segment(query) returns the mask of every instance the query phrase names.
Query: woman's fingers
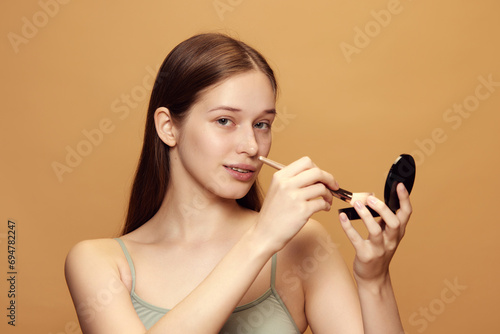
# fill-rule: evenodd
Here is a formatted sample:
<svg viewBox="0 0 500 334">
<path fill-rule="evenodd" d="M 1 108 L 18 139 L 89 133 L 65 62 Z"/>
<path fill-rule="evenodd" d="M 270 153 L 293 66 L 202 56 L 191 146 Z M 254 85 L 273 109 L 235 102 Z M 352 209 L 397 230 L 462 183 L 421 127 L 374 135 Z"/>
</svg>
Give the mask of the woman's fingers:
<svg viewBox="0 0 500 334">
<path fill-rule="evenodd" d="M 409 194 L 403 183 L 401 183 L 397 185 L 397 192 L 400 203 L 400 208 L 396 214 L 396 215 L 399 219 L 400 220 L 403 227 L 403 229 L 405 229 L 410 217 L 412 213 L 412 206 L 410 200 Z"/>
<path fill-rule="evenodd" d="M 318 198 L 308 201 L 308 205 L 310 208 L 312 213 L 315 213 L 323 210 L 324 211 L 329 211 L 331 208 L 331 204 L 321 198 Z"/>
<path fill-rule="evenodd" d="M 352 224 L 345 213 L 341 213 L 339 216 L 342 228 L 353 245 L 356 251 L 357 252 L 358 252 L 361 245 L 361 244 L 364 240 L 357 231 L 352 225 Z"/>
<path fill-rule="evenodd" d="M 312 167 L 304 170 L 295 177 L 294 180 L 296 186 L 301 187 L 316 183 L 322 183 L 327 187 L 335 190 L 339 188 L 338 184 L 334 177 L 329 173 L 324 171 L 317 167 Z"/>
<path fill-rule="evenodd" d="M 389 241 L 398 239 L 400 235 L 401 224 L 397 216 L 395 216 L 393 212 L 381 201 L 373 196 L 370 196 L 367 201 L 368 205 L 380 215 L 383 220 L 381 223 L 383 226 L 384 233 Z"/>
<path fill-rule="evenodd" d="M 297 205 L 303 201 L 307 201 L 312 203 L 302 203 L 303 209 L 308 208 L 311 214 L 321 210 L 330 210 L 333 199 L 333 195 L 327 186 L 338 189 L 338 185 L 333 176 L 317 167 L 308 157 L 304 157 L 286 166 L 274 174 L 273 178 L 273 182 L 276 186 L 275 191 L 281 192 L 289 200 L 296 201 Z"/>
<path fill-rule="evenodd" d="M 317 183 L 304 188 L 299 190 L 302 194 L 303 195 L 305 200 L 312 200 L 318 197 L 320 197 L 331 206 L 333 200 L 333 196 L 331 192 L 322 184 L 321 183 Z"/>
<path fill-rule="evenodd" d="M 395 215 L 385 203 L 373 196 L 369 196 L 367 199 L 368 206 L 378 213 L 382 219 L 378 223 L 374 218 L 366 206 L 357 200 L 354 206 L 358 214 L 363 221 L 367 229 L 369 234 L 366 240 L 357 232 L 345 214 L 341 213 L 339 217 L 342 226 L 347 236 L 355 248 L 356 254 L 354 265 L 354 271 L 357 276 L 366 279 L 371 279 L 384 276 L 387 271 L 390 261 L 404 234 L 405 228 L 412 211 L 408 193 L 403 185 L 399 183 L 397 190 L 401 208 Z"/>
<path fill-rule="evenodd" d="M 337 182 L 333 176 L 329 173 L 322 170 L 315 165 L 309 157 L 303 157 L 293 162 L 284 168 L 282 169 L 281 173 L 284 177 L 293 178 L 294 185 L 298 187 L 302 187 L 310 185 L 316 183 L 323 183 L 329 188 L 333 190 L 338 190 L 339 186 Z"/>
<path fill-rule="evenodd" d="M 381 242 L 383 239 L 382 231 L 383 232 L 382 228 L 379 223 L 376 222 L 374 218 L 366 207 L 360 201 L 356 201 L 354 207 L 360 217 L 364 223 L 369 233 L 369 239 L 377 243 Z M 368 197 L 371 198 L 372 196 Z"/>
<path fill-rule="evenodd" d="M 369 206 L 381 216 L 382 221 L 378 222 L 376 221 L 366 207 L 359 202 L 355 202 L 355 208 L 366 227 L 369 233 L 368 239 L 375 245 L 381 247 L 387 251 L 394 251 L 397 247 L 401 238 L 404 233 L 404 228 L 401 223 L 400 218 L 395 215 L 382 201 L 373 196 L 369 196 L 367 202 Z"/>
<path fill-rule="evenodd" d="M 329 211 L 333 200 L 333 196 L 331 192 L 327 187 L 325 183 L 338 187 L 332 175 L 320 169 L 309 158 L 304 157 L 284 167 L 274 174 L 272 182 L 267 194 L 265 203 L 266 207 L 274 202 L 272 211 L 278 216 L 281 211 L 281 216 L 293 216 L 295 211 L 295 218 L 307 218 L 316 212 L 323 210 Z"/>
<path fill-rule="evenodd" d="M 317 167 L 309 157 L 303 157 L 299 159 L 295 161 L 294 161 L 286 166 L 281 170 L 281 173 L 288 177 L 293 177 L 307 169 L 309 169 L 315 167 Z"/>
</svg>

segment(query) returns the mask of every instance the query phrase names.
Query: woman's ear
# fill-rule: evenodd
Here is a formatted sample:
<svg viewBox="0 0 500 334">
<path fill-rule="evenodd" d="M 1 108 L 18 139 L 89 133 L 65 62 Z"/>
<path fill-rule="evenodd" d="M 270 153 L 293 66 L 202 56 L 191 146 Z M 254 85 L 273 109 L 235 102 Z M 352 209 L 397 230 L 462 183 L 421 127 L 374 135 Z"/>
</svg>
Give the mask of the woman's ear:
<svg viewBox="0 0 500 334">
<path fill-rule="evenodd" d="M 163 142 L 167 145 L 171 147 L 175 146 L 177 142 L 176 137 L 177 139 L 177 133 L 170 112 L 167 108 L 163 107 L 159 107 L 155 112 L 154 117 L 156 129 L 158 135 Z"/>
</svg>

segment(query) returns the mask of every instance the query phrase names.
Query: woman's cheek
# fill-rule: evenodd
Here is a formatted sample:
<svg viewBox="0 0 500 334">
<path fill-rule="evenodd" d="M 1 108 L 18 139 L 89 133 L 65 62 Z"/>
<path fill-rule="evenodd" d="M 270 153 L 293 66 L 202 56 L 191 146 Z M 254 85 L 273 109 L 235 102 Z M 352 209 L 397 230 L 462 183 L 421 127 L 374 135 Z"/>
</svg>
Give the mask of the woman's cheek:
<svg viewBox="0 0 500 334">
<path fill-rule="evenodd" d="M 267 155 L 269 152 L 271 147 L 272 141 L 272 136 L 269 132 L 269 134 L 265 134 L 259 138 L 258 144 L 259 146 L 259 151 L 261 155 Z"/>
<path fill-rule="evenodd" d="M 208 152 L 218 152 L 220 153 L 229 147 L 229 146 L 234 144 L 234 140 L 230 136 L 213 133 L 203 137 L 202 136 L 200 145 Z"/>
</svg>

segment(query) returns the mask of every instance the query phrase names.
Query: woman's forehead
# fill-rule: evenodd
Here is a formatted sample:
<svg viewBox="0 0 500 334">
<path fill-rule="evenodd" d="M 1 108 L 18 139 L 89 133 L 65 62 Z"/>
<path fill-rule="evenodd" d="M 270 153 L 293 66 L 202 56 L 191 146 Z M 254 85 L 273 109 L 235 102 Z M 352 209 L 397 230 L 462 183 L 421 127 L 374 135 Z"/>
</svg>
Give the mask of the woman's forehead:
<svg viewBox="0 0 500 334">
<path fill-rule="evenodd" d="M 223 106 L 240 110 L 253 109 L 269 110 L 274 109 L 275 101 L 275 96 L 273 87 L 268 77 L 263 73 L 259 71 L 250 71 L 235 75 L 230 77 L 222 82 L 211 87 L 202 93 L 198 99 L 198 103 L 203 104 L 211 110 L 219 106 Z"/>
</svg>

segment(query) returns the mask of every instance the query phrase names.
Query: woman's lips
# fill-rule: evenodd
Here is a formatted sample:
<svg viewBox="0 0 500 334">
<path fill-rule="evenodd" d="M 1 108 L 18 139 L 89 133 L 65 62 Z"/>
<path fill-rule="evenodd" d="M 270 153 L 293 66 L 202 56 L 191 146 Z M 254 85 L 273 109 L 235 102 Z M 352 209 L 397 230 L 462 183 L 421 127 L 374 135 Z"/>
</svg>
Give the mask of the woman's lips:
<svg viewBox="0 0 500 334">
<path fill-rule="evenodd" d="M 252 166 L 248 165 L 226 165 L 224 166 L 226 170 L 231 176 L 240 181 L 248 181 L 253 178 L 256 169 Z"/>
</svg>

